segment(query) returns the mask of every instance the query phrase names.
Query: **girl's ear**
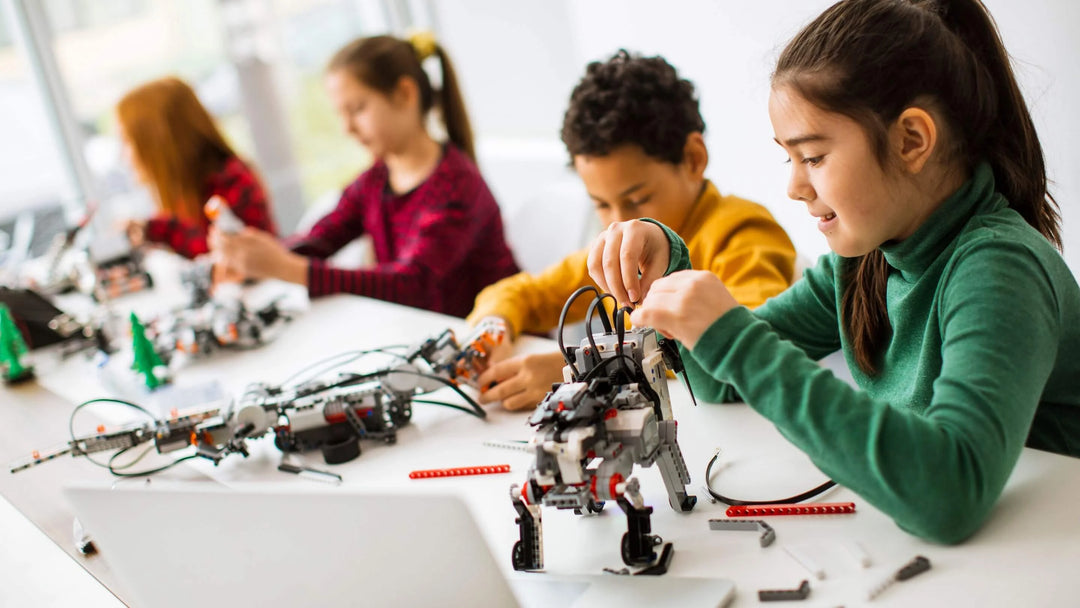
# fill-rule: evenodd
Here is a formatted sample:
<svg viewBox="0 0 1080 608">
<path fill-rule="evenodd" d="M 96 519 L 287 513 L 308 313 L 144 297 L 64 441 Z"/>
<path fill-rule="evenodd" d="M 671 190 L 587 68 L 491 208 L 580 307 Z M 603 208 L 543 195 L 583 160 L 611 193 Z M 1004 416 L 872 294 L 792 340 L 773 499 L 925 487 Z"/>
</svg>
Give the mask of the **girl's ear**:
<svg viewBox="0 0 1080 608">
<path fill-rule="evenodd" d="M 704 175 L 708 162 L 708 153 L 702 133 L 695 132 L 688 135 L 684 146 L 682 166 L 692 180 L 697 181 L 704 179 Z"/>
<path fill-rule="evenodd" d="M 419 107 L 419 88 L 417 83 L 414 79 L 407 76 L 402 76 L 397 82 L 389 97 L 393 106 L 400 108 Z"/>
<path fill-rule="evenodd" d="M 923 169 L 935 150 L 938 136 L 938 128 L 932 115 L 927 111 L 918 107 L 909 107 L 902 112 L 890 130 L 890 137 L 893 145 L 893 149 L 897 151 L 901 164 L 909 174 L 918 174 Z"/>
</svg>

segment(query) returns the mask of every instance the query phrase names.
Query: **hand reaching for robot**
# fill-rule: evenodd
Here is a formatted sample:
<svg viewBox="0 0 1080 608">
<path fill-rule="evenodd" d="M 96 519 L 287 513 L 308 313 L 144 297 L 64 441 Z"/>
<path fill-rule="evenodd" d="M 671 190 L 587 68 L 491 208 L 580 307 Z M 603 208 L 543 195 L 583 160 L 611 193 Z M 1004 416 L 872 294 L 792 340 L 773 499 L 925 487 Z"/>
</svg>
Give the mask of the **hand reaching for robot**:
<svg viewBox="0 0 1080 608">
<path fill-rule="evenodd" d="M 664 231 L 653 223 L 636 220 L 613 223 L 597 237 L 592 246 L 588 258 L 589 274 L 602 290 L 612 294 L 621 305 L 635 305 L 640 303 L 654 282 L 666 273 L 670 255 L 670 245 Z"/>
<path fill-rule="evenodd" d="M 613 224 L 596 239 L 589 254 L 588 265 L 590 274 L 601 288 L 613 294 L 621 303 L 628 302 L 637 306 L 629 318 L 634 326 L 652 327 L 667 337 L 678 340 L 691 349 L 712 323 L 738 304 L 719 278 L 707 271 L 683 271 L 664 277 L 670 258 L 670 244 L 663 230 L 653 223 L 634 220 Z"/>
<path fill-rule="evenodd" d="M 561 353 L 553 353 L 538 353 L 514 356 L 500 360 L 495 356 L 496 362 L 488 367 L 478 378 L 478 384 L 481 388 L 480 403 L 489 403 L 502 401 L 503 407 L 509 411 L 531 409 L 541 402 L 551 387 L 552 383 L 561 381 L 564 362 Z"/>
<path fill-rule="evenodd" d="M 655 281 L 641 304 L 629 317 L 634 326 L 652 327 L 664 335 L 679 341 L 687 348 L 692 350 L 705 331 L 726 312 L 739 306 L 722 281 L 711 272 L 688 270 L 674 273 Z"/>
<path fill-rule="evenodd" d="M 223 284 L 232 283 L 242 283 L 246 277 L 241 273 L 229 267 L 227 267 L 219 263 L 214 263 L 211 269 L 211 283 L 213 287 Z"/>
<path fill-rule="evenodd" d="M 220 265 L 249 279 L 275 278 L 299 284 L 306 285 L 308 262 L 306 258 L 290 251 L 269 233 L 248 226 L 239 232 L 231 234 L 212 228 L 210 232 L 210 246 Z"/>
</svg>

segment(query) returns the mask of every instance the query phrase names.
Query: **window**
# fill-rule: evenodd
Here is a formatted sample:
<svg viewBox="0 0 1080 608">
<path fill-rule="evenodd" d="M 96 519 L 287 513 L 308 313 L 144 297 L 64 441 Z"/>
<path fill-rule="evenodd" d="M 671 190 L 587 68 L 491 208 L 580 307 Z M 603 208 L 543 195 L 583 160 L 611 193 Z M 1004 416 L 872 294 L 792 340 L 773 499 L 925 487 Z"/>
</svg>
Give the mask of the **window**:
<svg viewBox="0 0 1080 608">
<path fill-rule="evenodd" d="M 353 38 L 385 30 L 388 22 L 382 0 L 188 0 L 182 3 L 166 0 L 44 0 L 44 8 L 52 35 L 52 49 L 75 116 L 85 139 L 83 153 L 93 174 L 98 193 L 118 214 L 137 213 L 149 198 L 133 183 L 129 169 L 121 163 L 112 108 L 122 95 L 142 82 L 172 74 L 189 81 L 240 155 L 253 161 L 269 190 L 280 226 L 288 232 L 306 206 L 325 193 L 338 191 L 370 163 L 369 157 L 343 134 L 322 90 L 322 68 L 335 49 Z"/>
<path fill-rule="evenodd" d="M 0 133 L 4 133 L 0 140 L 0 258 L 10 259 L 5 253 L 39 255 L 64 222 L 63 207 L 75 197 L 75 189 L 67 173 L 56 134 L 26 57 L 19 49 L 8 13 L 0 9 Z"/>
<path fill-rule="evenodd" d="M 114 217 L 149 214 L 152 210 L 149 194 L 135 184 L 131 173 L 122 160 L 113 117 L 113 107 L 124 93 L 145 81 L 168 75 L 180 76 L 191 84 L 242 156 L 252 157 L 250 128 L 240 109 L 237 80 L 225 52 L 219 6 L 216 0 L 190 0 L 180 3 L 164 0 L 44 0 L 43 7 L 51 38 L 51 49 L 82 139 L 82 153 L 93 177 L 95 194 L 103 202 L 101 213 Z"/>
</svg>

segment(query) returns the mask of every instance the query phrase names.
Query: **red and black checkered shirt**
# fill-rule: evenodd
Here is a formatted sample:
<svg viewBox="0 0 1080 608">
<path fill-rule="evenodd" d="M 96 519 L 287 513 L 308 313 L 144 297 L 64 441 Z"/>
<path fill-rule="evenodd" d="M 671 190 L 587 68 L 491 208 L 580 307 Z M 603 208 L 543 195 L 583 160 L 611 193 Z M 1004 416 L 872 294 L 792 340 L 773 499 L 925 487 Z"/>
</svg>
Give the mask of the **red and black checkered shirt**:
<svg viewBox="0 0 1080 608">
<path fill-rule="evenodd" d="M 346 188 L 336 208 L 291 246 L 294 251 L 311 258 L 308 274 L 309 295 L 313 297 L 335 293 L 352 293 L 462 317 L 468 314 L 480 289 L 519 271 L 505 240 L 499 207 L 474 163 L 454 145 L 446 144 L 441 162 L 423 183 L 406 194 L 396 195 L 388 188 L 388 169 L 380 160 Z M 344 269 L 330 266 L 323 260 L 362 234 L 371 234 L 376 258 L 375 266 L 359 269 Z"/>
<path fill-rule="evenodd" d="M 203 202 L 217 194 L 225 200 L 233 212 L 244 224 L 273 234 L 277 232 L 266 195 L 256 176 L 248 166 L 236 156 L 226 161 L 221 171 L 209 177 L 203 191 Z M 176 253 L 190 259 L 208 252 L 207 234 L 209 222 L 205 216 L 200 215 L 200 222 L 196 223 L 171 216 L 162 215 L 149 220 L 146 227 L 146 241 L 167 245 Z"/>
</svg>

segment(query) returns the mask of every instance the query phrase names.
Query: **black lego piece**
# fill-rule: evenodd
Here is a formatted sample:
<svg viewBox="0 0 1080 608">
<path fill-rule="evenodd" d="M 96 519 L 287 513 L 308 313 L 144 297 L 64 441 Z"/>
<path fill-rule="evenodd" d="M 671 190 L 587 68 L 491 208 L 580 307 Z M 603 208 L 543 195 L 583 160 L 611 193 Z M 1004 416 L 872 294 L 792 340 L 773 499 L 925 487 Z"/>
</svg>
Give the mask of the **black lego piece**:
<svg viewBox="0 0 1080 608">
<path fill-rule="evenodd" d="M 809 596 L 810 590 L 809 581 L 804 579 L 801 583 L 798 588 L 787 590 L 758 590 L 759 601 L 763 602 L 774 601 L 799 601 L 804 600 Z"/>
<path fill-rule="evenodd" d="M 659 560 L 654 564 L 635 572 L 634 575 L 654 575 L 656 576 L 666 574 L 673 558 L 673 546 L 670 542 L 664 544 Z"/>
<path fill-rule="evenodd" d="M 654 547 L 662 542 L 659 536 L 650 534 L 651 530 L 650 514 L 654 511 L 650 505 L 638 509 L 623 496 L 617 499 L 618 504 L 626 514 L 628 523 L 628 532 L 624 534 L 622 541 L 622 557 L 625 564 L 629 566 L 642 566 L 651 565 L 658 559 Z"/>
<path fill-rule="evenodd" d="M 929 570 L 931 566 L 929 561 L 926 557 L 919 555 L 899 570 L 896 575 L 896 580 L 901 581 L 907 580 Z"/>
</svg>

